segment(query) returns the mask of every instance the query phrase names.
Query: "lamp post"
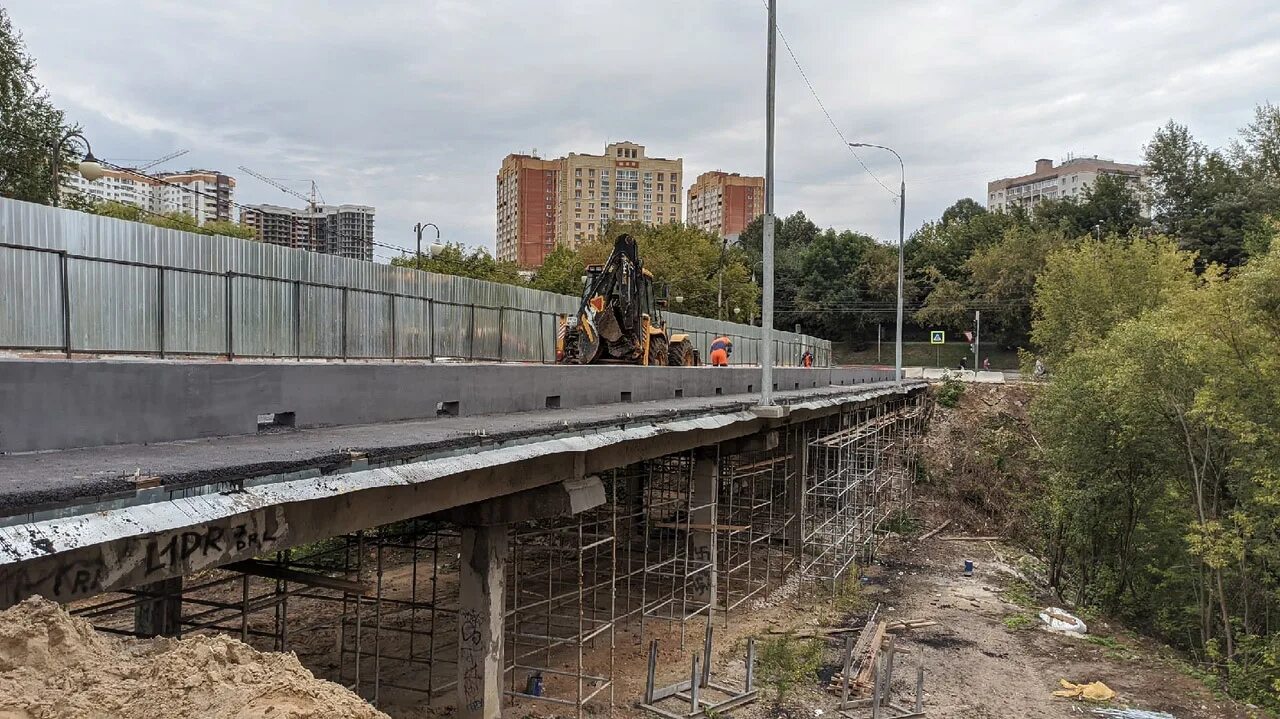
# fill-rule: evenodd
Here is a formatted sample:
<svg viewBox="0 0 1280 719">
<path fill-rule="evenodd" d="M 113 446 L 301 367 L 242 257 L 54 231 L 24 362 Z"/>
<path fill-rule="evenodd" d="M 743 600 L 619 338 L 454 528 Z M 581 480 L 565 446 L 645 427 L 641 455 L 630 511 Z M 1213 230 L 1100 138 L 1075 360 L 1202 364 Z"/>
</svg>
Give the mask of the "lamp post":
<svg viewBox="0 0 1280 719">
<path fill-rule="evenodd" d="M 422 238 L 424 230 L 428 227 L 434 228 L 437 238 L 437 242 L 428 247 L 428 257 L 440 251 L 444 247 L 440 242 L 440 231 L 437 225 L 433 223 L 424 223 L 420 222 L 414 225 L 414 229 L 416 236 L 417 245 L 415 257 L 415 263 L 419 262 L 422 257 Z"/>
<path fill-rule="evenodd" d="M 774 359 L 773 336 L 774 307 L 774 158 L 776 51 L 777 22 L 776 18 L 777 0 L 768 0 L 767 72 L 766 87 L 766 132 L 765 201 L 762 232 L 762 315 L 760 356 L 761 368 L 760 406 L 765 407 L 773 406 L 773 365 Z"/>
<path fill-rule="evenodd" d="M 60 183 L 62 164 L 62 153 L 67 142 L 74 138 L 83 142 L 86 148 L 86 154 L 78 165 L 78 171 L 85 179 L 91 182 L 101 178 L 105 173 L 105 169 L 94 156 L 89 142 L 79 130 L 73 129 L 67 132 L 55 143 L 51 160 L 52 197 L 51 202 L 54 207 L 59 206 L 60 196 Z"/>
<path fill-rule="evenodd" d="M 896 382 L 901 385 L 903 378 L 903 306 L 904 284 L 904 246 L 905 224 L 905 165 L 899 153 L 891 148 L 882 145 L 867 143 L 849 143 L 849 147 L 862 147 L 882 149 L 891 153 L 897 158 L 900 164 L 901 178 L 899 201 L 900 208 L 897 298 L 895 356 L 895 374 Z"/>
</svg>

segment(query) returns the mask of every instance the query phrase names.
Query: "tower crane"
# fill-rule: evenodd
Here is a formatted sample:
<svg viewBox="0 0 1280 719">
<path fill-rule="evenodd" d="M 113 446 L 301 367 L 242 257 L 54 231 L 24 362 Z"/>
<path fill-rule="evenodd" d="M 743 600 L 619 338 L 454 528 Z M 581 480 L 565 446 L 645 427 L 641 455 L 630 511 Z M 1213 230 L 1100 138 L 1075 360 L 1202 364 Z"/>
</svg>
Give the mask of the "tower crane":
<svg viewBox="0 0 1280 719">
<path fill-rule="evenodd" d="M 314 249 L 314 219 L 317 213 L 317 203 L 318 189 L 314 180 L 310 180 L 310 192 L 308 197 L 282 184 L 276 180 L 266 176 L 242 165 L 238 169 L 288 194 L 307 202 L 309 213 L 307 225 L 308 235 L 308 249 Z"/>
<path fill-rule="evenodd" d="M 189 149 L 182 149 L 173 152 L 134 169 L 141 172 L 182 156 L 188 153 Z"/>
</svg>

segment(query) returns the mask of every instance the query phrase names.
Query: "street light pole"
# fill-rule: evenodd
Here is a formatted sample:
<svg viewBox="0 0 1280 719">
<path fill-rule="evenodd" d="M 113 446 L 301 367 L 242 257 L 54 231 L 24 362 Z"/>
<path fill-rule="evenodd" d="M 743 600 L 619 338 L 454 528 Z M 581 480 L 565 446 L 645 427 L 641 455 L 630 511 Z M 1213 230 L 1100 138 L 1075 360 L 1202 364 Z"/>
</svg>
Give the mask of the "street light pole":
<svg viewBox="0 0 1280 719">
<path fill-rule="evenodd" d="M 767 80 L 766 85 L 766 157 L 765 180 L 765 211 L 763 219 L 762 247 L 763 253 L 762 284 L 762 315 L 760 360 L 761 364 L 761 383 L 760 406 L 772 406 L 774 350 L 773 346 L 774 274 L 774 165 L 776 46 L 776 10 L 777 0 L 768 0 Z"/>
<path fill-rule="evenodd" d="M 904 249 L 905 227 L 905 165 L 899 153 L 891 148 L 882 145 L 867 143 L 849 143 L 850 147 L 867 147 L 885 150 L 893 154 L 898 160 L 900 164 L 901 178 L 899 199 L 900 211 L 898 254 L 898 271 L 896 321 L 897 328 L 895 346 L 895 374 L 896 382 L 901 386 L 903 379 L 903 308 L 904 286 Z"/>
<path fill-rule="evenodd" d="M 60 184 L 62 161 L 62 152 L 67 142 L 74 138 L 84 143 L 87 153 L 78 166 L 78 170 L 83 177 L 91 182 L 101 178 L 106 172 L 99 162 L 93 155 L 90 143 L 79 130 L 73 129 L 67 132 L 55 143 L 51 160 L 52 191 L 51 202 L 52 206 L 58 207 L 60 199 Z"/>
<path fill-rule="evenodd" d="M 433 223 L 424 223 L 418 222 L 414 228 L 416 234 L 417 246 L 415 257 L 415 264 L 421 261 L 422 255 L 422 237 L 424 230 L 428 227 L 434 228 L 437 238 L 437 245 L 439 244 L 440 238 L 440 229 Z"/>
</svg>

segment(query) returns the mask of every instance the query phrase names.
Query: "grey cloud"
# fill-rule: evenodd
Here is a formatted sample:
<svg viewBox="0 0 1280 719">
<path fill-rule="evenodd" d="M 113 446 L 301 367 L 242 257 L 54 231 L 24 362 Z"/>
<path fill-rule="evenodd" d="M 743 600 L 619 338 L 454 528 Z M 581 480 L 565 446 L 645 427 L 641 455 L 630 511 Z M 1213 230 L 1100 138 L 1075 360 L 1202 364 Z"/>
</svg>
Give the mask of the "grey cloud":
<svg viewBox="0 0 1280 719">
<path fill-rule="evenodd" d="M 609 139 L 644 142 L 653 154 L 684 158 L 687 179 L 709 169 L 762 172 L 765 9 L 755 0 L 490 2 L 482 0 L 343 2 L 106 3 L 82 1 L 11 0 L 7 5 L 38 60 L 40 77 L 106 156 L 155 157 L 182 146 L 193 151 L 179 162 L 229 170 L 243 164 L 273 176 L 316 180 L 328 200 L 376 205 L 380 242 L 408 246 L 414 221 L 435 221 L 450 240 L 493 247 L 493 177 L 505 153 L 538 147 L 545 155 L 600 151 Z M 1035 157 L 1088 152 L 1134 161 L 1156 127 L 1175 116 L 1211 144 L 1222 144 L 1266 97 L 1280 71 L 1280 10 L 1270 2 L 972 2 L 854 3 L 781 0 L 779 24 L 847 139 L 893 144 L 906 158 L 909 184 L 908 225 L 916 226 L 962 196 L 982 197 L 987 179 L 1027 171 Z M 897 235 L 893 202 L 845 150 L 780 47 L 777 210 L 784 214 L 801 208 L 820 224 L 853 227 L 885 238 Z M 286 201 L 278 191 L 245 176 L 238 187 L 241 202 Z M 897 167 L 891 156 L 868 151 L 861 157 L 889 187 L 897 186 Z M 93 46 L 67 41 L 76 37 L 101 38 Z"/>
</svg>

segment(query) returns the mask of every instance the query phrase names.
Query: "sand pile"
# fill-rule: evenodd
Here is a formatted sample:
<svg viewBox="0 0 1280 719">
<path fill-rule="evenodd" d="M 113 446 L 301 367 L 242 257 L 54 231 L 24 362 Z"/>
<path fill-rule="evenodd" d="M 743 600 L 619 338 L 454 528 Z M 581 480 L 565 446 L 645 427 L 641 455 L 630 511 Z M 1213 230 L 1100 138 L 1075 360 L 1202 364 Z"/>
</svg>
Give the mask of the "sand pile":
<svg viewBox="0 0 1280 719">
<path fill-rule="evenodd" d="M 347 689 L 315 677 L 291 654 L 263 653 L 227 636 L 199 636 L 183 639 L 132 640 L 97 634 L 87 622 L 69 615 L 58 604 L 34 597 L 0 613 L 0 719 L 163 719 L 189 718 L 301 719 L 338 717 L 388 719 Z"/>
</svg>

